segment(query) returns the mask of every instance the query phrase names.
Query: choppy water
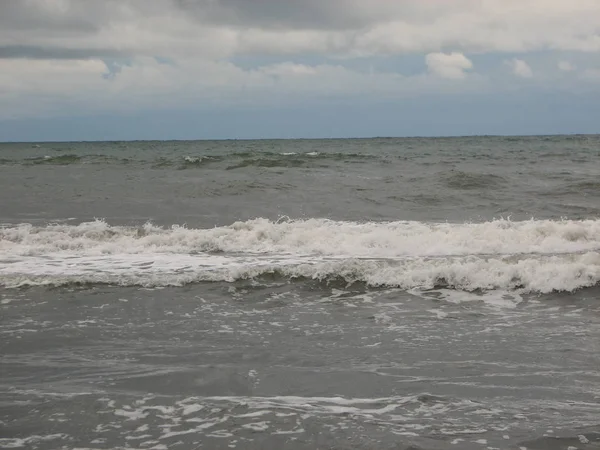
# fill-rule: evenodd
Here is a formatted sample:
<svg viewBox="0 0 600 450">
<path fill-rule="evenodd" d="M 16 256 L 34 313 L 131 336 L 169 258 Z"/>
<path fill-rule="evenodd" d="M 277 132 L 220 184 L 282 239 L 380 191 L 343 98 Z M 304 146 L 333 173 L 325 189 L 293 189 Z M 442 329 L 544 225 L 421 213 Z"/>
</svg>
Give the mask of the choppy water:
<svg viewBox="0 0 600 450">
<path fill-rule="evenodd" d="M 428 449 L 465 448 L 591 449 L 600 447 L 600 136 L 555 136 L 551 137 L 189 142 L 135 142 L 0 144 L 0 358 L 0 448 L 182 448 L 415 448 Z"/>
</svg>

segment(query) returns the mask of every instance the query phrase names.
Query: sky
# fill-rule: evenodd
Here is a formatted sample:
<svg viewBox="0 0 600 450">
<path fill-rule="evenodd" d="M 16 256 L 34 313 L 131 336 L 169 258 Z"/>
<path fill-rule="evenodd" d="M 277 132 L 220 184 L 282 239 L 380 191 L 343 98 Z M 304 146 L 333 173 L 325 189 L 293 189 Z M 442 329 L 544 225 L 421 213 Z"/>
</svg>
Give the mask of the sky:
<svg viewBox="0 0 600 450">
<path fill-rule="evenodd" d="M 0 0 L 0 141 L 81 140 L 283 138 L 591 133 L 600 133 L 600 0 L 15 0 Z"/>
</svg>

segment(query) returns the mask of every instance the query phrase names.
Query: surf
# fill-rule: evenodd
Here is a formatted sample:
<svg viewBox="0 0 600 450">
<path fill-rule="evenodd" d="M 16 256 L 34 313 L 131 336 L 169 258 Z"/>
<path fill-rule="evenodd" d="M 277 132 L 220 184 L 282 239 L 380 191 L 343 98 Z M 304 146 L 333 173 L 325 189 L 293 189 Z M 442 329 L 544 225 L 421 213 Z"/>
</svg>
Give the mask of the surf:
<svg viewBox="0 0 600 450">
<path fill-rule="evenodd" d="M 41 227 L 24 224 L 0 228 L 0 284 L 6 287 L 92 283 L 154 287 L 204 282 L 231 282 L 275 276 L 287 280 L 314 279 L 326 282 L 334 280 L 376 287 L 395 287 L 405 289 L 432 289 L 441 287 L 467 291 L 482 290 L 516 290 L 527 292 L 573 291 L 600 283 L 600 220 L 534 220 L 515 222 L 505 219 L 479 223 L 432 223 L 409 221 L 385 222 L 350 222 L 316 219 L 275 221 L 260 218 L 220 227 L 195 229 L 177 225 L 162 227 L 147 223 L 140 227 L 113 226 L 101 220 L 74 225 L 52 224 Z"/>
</svg>

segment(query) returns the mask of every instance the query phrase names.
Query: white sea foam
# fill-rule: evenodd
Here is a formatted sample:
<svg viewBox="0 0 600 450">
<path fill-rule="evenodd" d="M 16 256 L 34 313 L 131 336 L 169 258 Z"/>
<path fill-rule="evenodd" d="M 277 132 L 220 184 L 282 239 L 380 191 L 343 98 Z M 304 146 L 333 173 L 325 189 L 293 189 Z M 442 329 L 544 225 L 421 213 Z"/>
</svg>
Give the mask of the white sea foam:
<svg viewBox="0 0 600 450">
<path fill-rule="evenodd" d="M 196 157 L 190 156 L 186 156 L 183 158 L 185 162 L 195 164 L 200 163 L 207 160 L 210 160 L 211 158 L 207 156 L 200 156 Z"/>
<path fill-rule="evenodd" d="M 0 255 L 38 255 L 66 251 L 89 255 L 94 254 L 145 253 L 189 253 L 195 251 L 216 251 L 245 253 L 296 254 L 366 257 L 486 255 L 536 253 L 551 254 L 600 250 L 600 220 L 574 221 L 551 221 L 547 220 L 518 222 L 502 220 L 472 224 L 432 224 L 417 222 L 364 223 L 340 222 L 318 219 L 277 223 L 262 218 L 225 226 L 206 229 L 192 229 L 176 226 L 167 229 L 148 224 L 139 228 L 111 226 L 100 220 L 73 226 L 59 224 L 42 227 L 36 227 L 26 224 L 0 228 Z"/>
<path fill-rule="evenodd" d="M 11 448 L 32 448 L 30 447 L 36 448 L 40 443 L 50 441 L 61 439 L 63 440 L 68 438 L 70 436 L 60 433 L 62 434 L 44 435 L 34 435 L 24 438 L 0 438 L 0 448 L 8 449 Z"/>
<path fill-rule="evenodd" d="M 520 222 L 503 220 L 471 224 L 432 224 L 416 222 L 365 223 L 341 222 L 318 219 L 299 221 L 273 222 L 263 218 L 210 229 L 190 229 L 178 226 L 163 228 L 148 224 L 139 228 L 110 226 L 102 220 L 73 226 L 61 224 L 38 227 L 25 224 L 0 228 L 0 284 L 7 286 L 30 284 L 58 284 L 81 282 L 152 286 L 177 285 L 201 281 L 229 281 L 256 277 L 268 273 L 277 273 L 282 276 L 321 279 L 342 278 L 349 282 L 360 281 L 376 286 L 394 286 L 406 289 L 426 289 L 441 286 L 467 290 L 516 289 L 532 292 L 568 291 L 597 284 L 600 280 L 600 220 L 572 221 L 535 220 Z"/>
</svg>

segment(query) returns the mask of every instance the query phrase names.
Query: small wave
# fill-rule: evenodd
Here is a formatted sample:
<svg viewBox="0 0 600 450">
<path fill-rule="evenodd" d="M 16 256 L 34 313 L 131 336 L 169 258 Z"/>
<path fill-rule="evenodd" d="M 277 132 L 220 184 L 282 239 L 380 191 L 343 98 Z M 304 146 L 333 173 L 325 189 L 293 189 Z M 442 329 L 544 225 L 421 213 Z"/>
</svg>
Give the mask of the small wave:
<svg viewBox="0 0 600 450">
<path fill-rule="evenodd" d="M 252 158 L 248 159 L 245 159 L 227 167 L 227 170 L 232 170 L 250 167 L 273 168 L 279 168 L 308 167 L 310 164 L 306 160 L 299 158 L 290 159 L 284 158 Z"/>
<path fill-rule="evenodd" d="M 29 158 L 25 160 L 25 164 L 34 165 L 48 164 L 49 165 L 64 165 L 75 164 L 81 162 L 82 157 L 74 154 L 66 154 L 64 155 L 39 157 Z"/>
<path fill-rule="evenodd" d="M 184 169 L 195 168 L 203 166 L 211 162 L 215 162 L 221 158 L 210 156 L 185 156 L 182 163 L 179 165 L 179 169 Z"/>
<path fill-rule="evenodd" d="M 575 183 L 568 186 L 565 191 L 573 193 L 580 193 L 596 195 L 600 195 L 600 181 L 585 181 L 583 182 Z"/>
<path fill-rule="evenodd" d="M 444 198 L 434 195 L 417 194 L 415 195 L 392 195 L 387 197 L 387 199 L 397 201 L 408 201 L 417 205 L 430 206 L 436 206 L 444 203 Z"/>
<path fill-rule="evenodd" d="M 161 168 L 170 167 L 173 165 L 173 161 L 169 160 L 169 159 L 164 157 L 160 157 L 160 158 L 155 159 L 152 164 L 152 168 Z"/>
<path fill-rule="evenodd" d="M 371 160 L 379 158 L 375 155 L 351 153 L 322 153 L 314 151 L 312 152 L 298 153 L 294 152 L 274 153 L 262 152 L 264 153 L 235 154 L 231 156 L 238 157 L 243 156 L 241 160 L 236 161 L 226 168 L 230 170 L 251 167 L 283 167 L 287 168 L 302 167 L 314 167 L 325 166 L 331 161 L 342 161 L 346 163 L 358 163 L 365 160 Z"/>
<path fill-rule="evenodd" d="M 461 190 L 473 190 L 491 188 L 495 187 L 504 182 L 504 178 L 495 175 L 463 172 L 452 172 L 443 178 L 445 185 L 451 188 Z"/>
<path fill-rule="evenodd" d="M 85 163 L 92 164 L 127 164 L 133 161 L 130 159 L 116 156 L 99 154 L 75 155 L 77 154 L 60 154 L 62 155 L 52 156 L 47 155 L 42 157 L 35 157 L 23 159 L 11 160 L 0 160 L 0 163 L 7 164 L 19 164 L 27 166 L 42 165 L 68 165 Z"/>
<path fill-rule="evenodd" d="M 157 169 L 173 167 L 179 169 L 198 169 L 214 163 L 223 162 L 228 164 L 226 168 L 230 170 L 251 167 L 267 168 L 272 167 L 292 168 L 305 167 L 325 167 L 333 162 L 358 163 L 365 161 L 379 159 L 377 155 L 355 153 L 333 152 L 324 153 L 315 151 L 309 152 L 257 152 L 247 151 L 218 155 L 214 154 L 177 156 L 163 156 L 150 160 L 141 160 L 125 158 L 109 154 L 64 154 L 40 156 L 22 159 L 0 159 L 0 165 L 9 165 L 13 164 L 29 166 L 46 165 L 65 165 L 86 163 L 97 164 L 126 164 L 134 162 Z M 51 149 L 63 151 L 63 149 Z"/>
<path fill-rule="evenodd" d="M 369 285 L 427 289 L 443 286 L 466 290 L 485 289 L 521 289 L 532 292 L 568 291 L 597 284 L 600 280 L 600 220 L 570 221 L 533 220 L 522 222 L 502 220 L 471 224 L 404 222 L 375 223 L 339 222 L 322 219 L 274 222 L 263 218 L 210 229 L 190 229 L 178 226 L 163 228 L 148 224 L 141 227 L 117 227 L 98 220 L 74 226 L 59 224 L 37 227 L 25 224 L 0 228 L 0 284 L 11 286 L 31 284 L 100 283 L 149 286 L 176 285 L 204 281 L 228 281 L 273 275 L 291 278 L 305 278 L 365 283 Z"/>
</svg>

